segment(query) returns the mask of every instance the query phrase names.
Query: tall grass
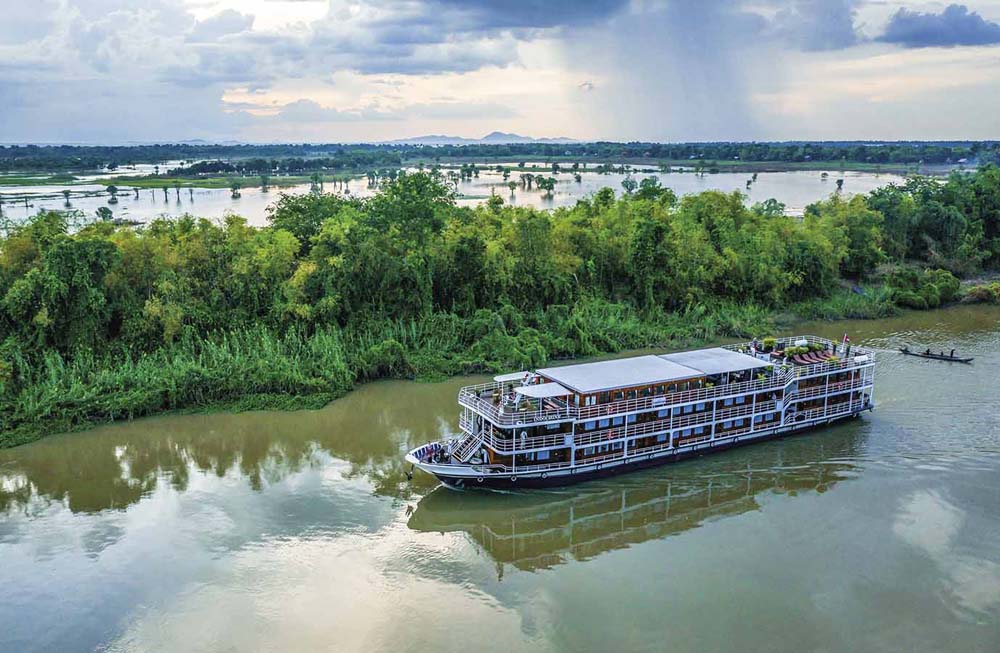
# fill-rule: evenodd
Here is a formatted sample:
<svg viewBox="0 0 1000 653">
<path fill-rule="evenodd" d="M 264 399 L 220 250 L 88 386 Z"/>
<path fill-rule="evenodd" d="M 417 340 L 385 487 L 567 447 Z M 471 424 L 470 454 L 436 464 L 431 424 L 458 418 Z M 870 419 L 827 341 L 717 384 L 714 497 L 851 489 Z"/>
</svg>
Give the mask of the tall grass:
<svg viewBox="0 0 1000 653">
<path fill-rule="evenodd" d="M 891 289 L 885 286 L 876 286 L 863 289 L 860 293 L 842 287 L 828 297 L 811 299 L 794 305 L 790 307 L 791 312 L 803 319 L 814 320 L 861 319 L 876 319 L 897 314 L 899 310 L 893 300 Z"/>
<path fill-rule="evenodd" d="M 496 311 L 481 310 L 469 318 L 440 312 L 419 319 L 374 321 L 346 330 L 328 326 L 309 333 L 299 330 L 280 332 L 264 327 L 216 333 L 204 338 L 189 336 L 148 354 L 96 357 L 84 350 L 69 358 L 49 350 L 35 361 L 18 354 L 8 361 L 8 379 L 0 384 L 0 447 L 24 443 L 47 433 L 175 410 L 221 406 L 243 409 L 311 407 L 321 405 L 349 391 L 356 383 L 381 378 L 435 379 L 457 374 L 515 369 L 540 365 L 546 361 L 656 345 L 677 344 L 722 337 L 758 335 L 768 330 L 767 310 L 751 305 L 722 304 L 692 308 L 680 313 L 653 312 L 643 313 L 628 305 L 588 299 L 572 307 L 558 306 L 523 314 L 508 306 Z"/>
</svg>

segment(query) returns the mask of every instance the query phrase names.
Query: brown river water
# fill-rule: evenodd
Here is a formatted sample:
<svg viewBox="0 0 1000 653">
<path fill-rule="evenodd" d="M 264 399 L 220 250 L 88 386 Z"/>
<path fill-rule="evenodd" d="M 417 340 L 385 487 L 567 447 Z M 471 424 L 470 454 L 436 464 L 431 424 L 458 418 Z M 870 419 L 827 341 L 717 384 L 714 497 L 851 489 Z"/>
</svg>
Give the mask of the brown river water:
<svg viewBox="0 0 1000 653">
<path fill-rule="evenodd" d="M 832 427 L 618 477 L 556 490 L 513 493 L 451 492 L 420 472 L 408 482 L 402 457 L 406 449 L 457 430 L 456 390 L 480 377 L 436 383 L 384 382 L 367 385 L 319 411 L 168 416 L 53 437 L 0 453 L 0 651 L 451 651 L 466 647 L 479 651 L 999 651 L 1000 645 L 1000 308 L 961 307 L 876 321 L 813 324 L 797 329 L 879 348 L 874 412 Z M 892 350 L 903 344 L 976 356 L 972 366 L 905 358 Z"/>
</svg>

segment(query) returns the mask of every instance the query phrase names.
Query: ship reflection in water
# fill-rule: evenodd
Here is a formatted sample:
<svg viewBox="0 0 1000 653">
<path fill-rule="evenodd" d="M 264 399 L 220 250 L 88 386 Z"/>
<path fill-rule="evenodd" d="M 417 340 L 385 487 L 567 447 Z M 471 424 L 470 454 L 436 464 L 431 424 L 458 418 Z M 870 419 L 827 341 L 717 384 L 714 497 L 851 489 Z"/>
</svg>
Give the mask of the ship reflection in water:
<svg viewBox="0 0 1000 653">
<path fill-rule="evenodd" d="M 517 493 L 457 492 L 441 486 L 420 500 L 407 525 L 420 532 L 464 532 L 497 563 L 498 578 L 502 578 L 505 564 L 526 572 L 544 569 L 573 560 L 584 561 L 611 550 L 683 533 L 710 520 L 757 511 L 770 494 L 824 493 L 838 482 L 858 476 L 861 429 L 847 424 L 826 431 L 727 453 L 555 491 L 529 491 Z"/>
</svg>

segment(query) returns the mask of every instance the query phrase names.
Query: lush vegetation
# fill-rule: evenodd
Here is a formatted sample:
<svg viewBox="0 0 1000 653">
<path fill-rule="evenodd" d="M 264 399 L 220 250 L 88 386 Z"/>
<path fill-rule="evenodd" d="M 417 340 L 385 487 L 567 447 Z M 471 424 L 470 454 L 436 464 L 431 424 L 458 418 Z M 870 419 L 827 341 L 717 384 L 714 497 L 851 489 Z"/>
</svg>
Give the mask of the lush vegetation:
<svg viewBox="0 0 1000 653">
<path fill-rule="evenodd" d="M 810 206 L 803 219 L 788 217 L 774 200 L 748 208 L 739 193 L 708 192 L 679 198 L 650 178 L 618 198 L 607 188 L 573 207 L 549 212 L 506 206 L 498 196 L 475 208 L 455 206 L 452 187 L 437 173 L 404 174 L 382 180 L 380 193 L 363 201 L 320 192 L 279 198 L 270 211 L 270 227 L 255 229 L 234 216 L 220 223 L 190 218 L 157 221 L 139 230 L 100 222 L 70 234 L 63 214 L 48 212 L 15 229 L 0 242 L 0 445 L 26 441 L 45 431 L 175 409 L 224 404 L 246 407 L 315 405 L 343 393 L 358 381 L 387 377 L 424 377 L 537 365 L 546 360 L 684 340 L 762 334 L 775 311 L 796 311 L 812 317 L 877 316 L 903 305 L 922 308 L 957 299 L 960 291 L 955 276 L 1000 264 L 1000 169 L 988 166 L 975 173 L 954 175 L 945 183 L 912 182 L 847 199 L 837 196 Z"/>
<path fill-rule="evenodd" d="M 280 162 L 265 171 L 265 166 L 278 160 L 290 163 L 294 172 L 315 170 L 317 165 L 333 170 L 359 170 L 397 166 L 403 161 L 441 161 L 446 159 L 521 160 L 528 158 L 559 159 L 567 158 L 582 161 L 614 161 L 644 159 L 654 161 L 704 160 L 722 163 L 739 161 L 780 163 L 847 162 L 854 164 L 955 164 L 965 159 L 971 164 L 997 162 L 1000 157 L 1000 143 L 962 141 L 958 142 L 878 142 L 684 143 L 604 142 L 582 143 L 544 142 L 501 144 L 428 145 L 414 144 L 259 144 L 229 145 L 207 144 L 164 144 L 132 146 L 13 145 L 0 148 L 0 170 L 44 171 L 93 169 L 107 166 L 112 169 L 138 163 L 158 163 L 171 160 L 194 161 L 214 160 L 230 163 L 234 160 L 254 160 L 254 172 L 271 172 L 287 165 Z M 312 163 L 313 159 L 327 159 L 325 164 Z"/>
</svg>

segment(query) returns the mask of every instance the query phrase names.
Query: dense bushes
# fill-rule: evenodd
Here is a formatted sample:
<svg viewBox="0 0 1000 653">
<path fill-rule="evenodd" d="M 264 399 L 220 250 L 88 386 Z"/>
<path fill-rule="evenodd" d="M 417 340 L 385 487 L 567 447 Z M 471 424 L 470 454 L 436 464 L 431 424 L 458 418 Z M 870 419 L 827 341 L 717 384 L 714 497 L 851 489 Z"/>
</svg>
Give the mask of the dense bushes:
<svg viewBox="0 0 1000 653">
<path fill-rule="evenodd" d="M 932 261 L 969 256 L 978 263 L 996 259 L 999 175 L 989 169 L 930 188 L 918 183 L 847 200 L 838 197 L 810 206 L 803 220 L 787 217 L 774 202 L 747 208 L 740 195 L 711 191 L 681 198 L 651 182 L 639 193 L 616 200 L 610 189 L 552 213 L 505 206 L 497 197 L 476 208 L 456 207 L 452 189 L 436 174 L 400 175 L 367 201 L 317 194 L 280 198 L 270 213 L 272 226 L 255 229 L 236 216 L 218 223 L 190 218 L 157 221 L 138 230 L 100 223 L 71 234 L 61 214 L 42 214 L 0 240 L 0 427 L 8 444 L 45 429 L 210 404 L 268 405 L 311 404 L 343 393 L 356 382 L 385 377 L 438 378 L 445 375 L 536 366 L 552 358 L 582 356 L 661 343 L 762 333 L 775 309 L 821 318 L 882 316 L 900 305 L 924 308 L 957 299 L 958 280 L 949 272 L 896 264 L 881 286 L 847 290 L 841 275 L 865 276 L 895 252 Z M 926 220 L 945 211 L 946 227 Z"/>
</svg>

